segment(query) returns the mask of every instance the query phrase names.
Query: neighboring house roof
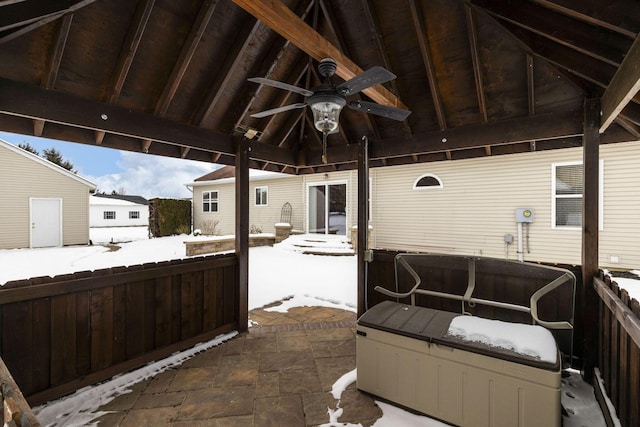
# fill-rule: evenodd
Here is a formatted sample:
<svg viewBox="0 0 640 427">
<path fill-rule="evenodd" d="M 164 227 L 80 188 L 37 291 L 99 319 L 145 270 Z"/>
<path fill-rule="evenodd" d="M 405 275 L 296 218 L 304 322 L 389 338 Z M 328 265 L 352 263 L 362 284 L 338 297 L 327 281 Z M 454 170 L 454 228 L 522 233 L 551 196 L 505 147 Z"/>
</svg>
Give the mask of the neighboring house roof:
<svg viewBox="0 0 640 427">
<path fill-rule="evenodd" d="M 66 169 L 35 154 L 21 148 L 13 145 L 1 139 L 0 140 L 0 147 L 4 147 L 11 151 L 20 155 L 39 164 L 49 168 L 59 173 L 77 181 L 87 186 L 92 190 L 96 190 L 96 185 L 82 177 Z"/>
<path fill-rule="evenodd" d="M 195 179 L 193 183 L 185 184 L 188 187 L 194 187 L 213 184 L 211 183 L 220 184 L 235 182 L 235 167 L 231 166 L 225 166 L 221 168 Z M 269 171 L 249 169 L 250 181 L 287 177 L 287 176 L 296 177 L 292 175 Z"/>
<path fill-rule="evenodd" d="M 212 181 L 220 179 L 229 178 L 235 177 L 235 166 L 225 166 L 215 170 L 200 177 L 195 179 L 196 182 L 203 181 Z"/>
<path fill-rule="evenodd" d="M 109 203 L 103 203 L 106 204 L 118 204 L 112 201 L 124 201 L 129 202 L 133 204 L 144 205 L 148 205 L 150 201 L 141 196 L 129 195 L 99 194 L 95 194 L 92 196 L 100 198 L 109 199 L 113 202 Z M 99 202 L 95 204 L 100 204 Z"/>
</svg>

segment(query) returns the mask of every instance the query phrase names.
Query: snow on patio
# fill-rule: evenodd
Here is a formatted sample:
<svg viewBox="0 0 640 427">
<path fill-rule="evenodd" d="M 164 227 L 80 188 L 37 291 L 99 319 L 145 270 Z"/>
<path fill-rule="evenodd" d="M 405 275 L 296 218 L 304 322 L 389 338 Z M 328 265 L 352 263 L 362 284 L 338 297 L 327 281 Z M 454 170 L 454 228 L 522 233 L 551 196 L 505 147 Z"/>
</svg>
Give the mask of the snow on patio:
<svg viewBox="0 0 640 427">
<path fill-rule="evenodd" d="M 298 236 L 272 247 L 256 247 L 249 250 L 249 310 L 259 308 L 284 299 L 284 303 L 268 309 L 274 311 L 287 311 L 290 307 L 305 306 L 325 306 L 356 311 L 357 294 L 356 258 L 352 256 L 307 255 L 296 252 L 296 240 L 313 241 L 310 236 Z M 47 275 L 54 275 L 124 265 L 132 265 L 181 258 L 186 258 L 184 241 L 207 238 L 182 235 L 153 239 L 143 238 L 118 245 L 119 249 L 115 251 L 101 245 L 42 249 L 0 250 L 0 285 L 8 281 Z M 127 374 L 115 377 L 111 380 L 100 385 L 79 390 L 75 394 L 35 409 L 43 424 L 70 425 L 84 424 L 95 416 L 88 413 L 104 404 L 107 397 L 114 398 L 119 394 L 124 393 L 133 385 L 182 362 L 203 349 L 217 345 L 229 337 L 220 337 L 214 340 Z M 385 414 L 374 426 L 424 426 L 435 427 L 445 425 L 423 416 L 415 415 L 389 405 L 378 403 Z M 322 245 L 337 250 L 349 248 L 344 236 L 330 236 L 322 241 Z M 338 390 L 347 386 L 356 377 L 354 372 L 335 385 Z M 113 236 L 120 241 L 130 238 L 132 229 L 121 231 L 130 235 L 117 237 L 114 229 L 110 231 L 109 241 Z M 343 424 L 338 421 L 340 413 L 332 412 L 328 426 Z M 576 418 L 565 419 L 565 427 L 578 426 Z M 639 280 L 629 285 L 640 287 Z M 580 398 L 593 399 L 588 395 Z"/>
</svg>

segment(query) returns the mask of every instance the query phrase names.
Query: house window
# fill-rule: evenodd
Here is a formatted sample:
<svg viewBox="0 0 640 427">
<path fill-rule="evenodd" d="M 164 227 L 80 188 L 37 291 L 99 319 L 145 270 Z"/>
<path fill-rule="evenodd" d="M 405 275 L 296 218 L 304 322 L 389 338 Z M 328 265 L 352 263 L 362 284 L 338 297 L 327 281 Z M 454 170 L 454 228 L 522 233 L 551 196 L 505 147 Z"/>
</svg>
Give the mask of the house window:
<svg viewBox="0 0 640 427">
<path fill-rule="evenodd" d="M 203 192 L 203 212 L 218 212 L 218 201 L 219 203 L 218 191 L 209 191 L 207 192 Z"/>
<path fill-rule="evenodd" d="M 552 193 L 553 197 L 552 210 L 552 227 L 557 228 L 578 228 L 582 226 L 584 181 L 583 170 L 583 164 L 580 162 L 573 162 L 569 163 L 560 163 L 552 165 Z M 600 162 L 599 205 L 599 228 L 603 229 L 603 184 L 602 179 L 603 161 Z"/>
<path fill-rule="evenodd" d="M 424 174 L 417 179 L 414 183 L 413 189 L 420 189 L 418 190 L 424 189 L 443 188 L 443 184 L 440 178 L 435 175 L 431 174 Z"/>
<path fill-rule="evenodd" d="M 115 220 L 116 218 L 116 212 L 114 211 L 104 211 L 103 214 L 103 218 L 106 220 Z"/>
<path fill-rule="evenodd" d="M 140 212 L 138 211 L 129 211 L 129 219 L 139 219 L 140 217 Z"/>
<path fill-rule="evenodd" d="M 258 206 L 267 206 L 268 194 L 268 187 L 256 187 L 255 190 L 255 205 Z"/>
</svg>

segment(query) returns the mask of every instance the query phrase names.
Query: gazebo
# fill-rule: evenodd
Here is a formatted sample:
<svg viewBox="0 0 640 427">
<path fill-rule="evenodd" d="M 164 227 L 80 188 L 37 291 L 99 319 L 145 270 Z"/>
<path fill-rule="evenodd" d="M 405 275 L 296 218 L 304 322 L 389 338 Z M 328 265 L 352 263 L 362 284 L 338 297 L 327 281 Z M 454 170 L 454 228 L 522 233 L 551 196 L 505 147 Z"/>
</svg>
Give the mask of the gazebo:
<svg viewBox="0 0 640 427">
<path fill-rule="evenodd" d="M 587 381 L 592 379 L 598 351 L 598 297 L 593 284 L 598 272 L 598 146 L 640 139 L 640 41 L 640 4 L 632 0 L 583 2 L 576 0 L 536 0 L 517 2 L 493 0 L 357 1 L 333 2 L 325 0 L 58 0 L 54 1 L 0 0 L 0 130 L 110 148 L 236 166 L 236 191 L 237 329 L 247 328 L 249 168 L 298 174 L 358 169 L 358 313 L 365 310 L 366 272 L 372 255 L 367 248 L 367 185 L 369 168 L 415 163 L 493 156 L 583 146 L 584 182 L 581 273 L 576 310 L 583 329 L 581 369 Z M 377 65 L 396 75 L 382 84 L 367 83 L 362 90 L 340 93 L 349 105 L 341 111 L 338 126 L 323 136 L 310 96 L 325 80 L 317 64 L 326 57 L 335 61 L 334 85 L 346 82 Z M 387 111 L 411 110 L 411 115 L 392 118 Z M 278 114 L 254 117 L 257 113 L 277 108 Z"/>
</svg>

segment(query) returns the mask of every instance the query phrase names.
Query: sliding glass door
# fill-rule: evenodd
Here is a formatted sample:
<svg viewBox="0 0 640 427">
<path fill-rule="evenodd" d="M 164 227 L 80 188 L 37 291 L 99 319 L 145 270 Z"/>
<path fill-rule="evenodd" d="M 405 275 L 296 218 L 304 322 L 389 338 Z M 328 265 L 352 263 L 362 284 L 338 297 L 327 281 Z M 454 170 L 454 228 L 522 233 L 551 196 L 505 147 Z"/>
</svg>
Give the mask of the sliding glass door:
<svg viewBox="0 0 640 427">
<path fill-rule="evenodd" d="M 308 187 L 308 225 L 309 233 L 346 235 L 346 183 L 323 183 L 321 184 L 310 184 Z"/>
</svg>

